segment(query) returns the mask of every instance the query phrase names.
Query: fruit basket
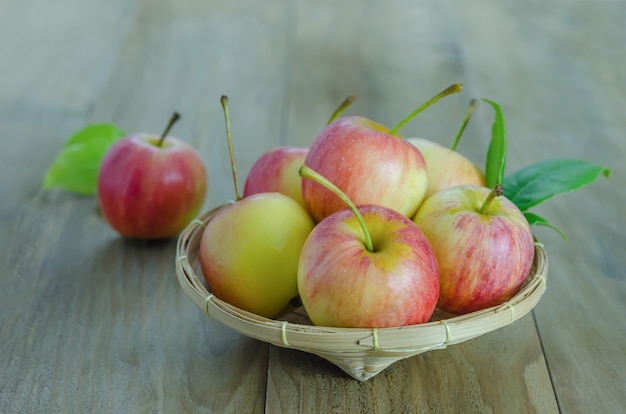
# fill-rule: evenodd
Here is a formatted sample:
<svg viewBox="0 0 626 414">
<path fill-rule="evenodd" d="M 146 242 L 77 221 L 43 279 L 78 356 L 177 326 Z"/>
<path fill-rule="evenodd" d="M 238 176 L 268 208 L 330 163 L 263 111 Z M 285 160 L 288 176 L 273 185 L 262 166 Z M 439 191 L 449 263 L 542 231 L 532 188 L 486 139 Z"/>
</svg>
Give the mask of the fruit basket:
<svg viewBox="0 0 626 414">
<path fill-rule="evenodd" d="M 458 316 L 436 310 L 430 321 L 422 324 L 401 327 L 372 329 L 358 328 L 336 328 L 313 325 L 302 308 L 296 308 L 276 320 L 262 317 L 235 307 L 214 296 L 207 287 L 201 272 L 199 257 L 199 246 L 204 227 L 221 206 L 205 213 L 189 225 L 179 236 L 176 255 L 176 276 L 186 295 L 209 316 L 245 335 L 280 347 L 291 348 L 318 355 L 334 364 L 357 380 L 364 381 L 376 375 L 395 362 L 424 352 L 460 343 L 498 329 L 514 322 L 530 312 L 539 301 L 545 290 L 548 265 L 546 253 L 541 243 L 536 242 L 534 260 L 531 270 L 519 292 L 512 298 L 501 305 Z"/>
</svg>

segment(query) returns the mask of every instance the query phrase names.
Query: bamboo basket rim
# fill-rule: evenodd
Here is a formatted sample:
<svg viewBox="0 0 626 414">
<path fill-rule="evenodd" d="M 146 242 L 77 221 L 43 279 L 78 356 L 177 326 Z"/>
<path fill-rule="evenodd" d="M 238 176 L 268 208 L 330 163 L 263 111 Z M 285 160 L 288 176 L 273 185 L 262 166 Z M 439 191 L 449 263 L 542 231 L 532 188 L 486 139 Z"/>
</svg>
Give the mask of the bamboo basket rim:
<svg viewBox="0 0 626 414">
<path fill-rule="evenodd" d="M 530 273 L 518 293 L 509 300 L 499 305 L 462 315 L 440 314 L 424 324 L 385 328 L 341 328 L 318 326 L 281 319 L 269 319 L 238 308 L 214 296 L 207 288 L 199 266 L 199 244 L 206 223 L 225 205 L 221 205 L 203 214 L 188 225 L 179 236 L 176 248 L 176 275 L 182 289 L 192 302 L 208 315 L 223 324 L 249 337 L 281 347 L 296 349 L 318 355 L 332 362 L 354 378 L 364 381 L 377 374 L 393 362 L 427 351 L 445 348 L 450 345 L 457 344 L 490 332 L 515 322 L 531 311 L 539 301 L 546 289 L 548 261 L 544 246 L 535 240 L 535 253 Z"/>
</svg>

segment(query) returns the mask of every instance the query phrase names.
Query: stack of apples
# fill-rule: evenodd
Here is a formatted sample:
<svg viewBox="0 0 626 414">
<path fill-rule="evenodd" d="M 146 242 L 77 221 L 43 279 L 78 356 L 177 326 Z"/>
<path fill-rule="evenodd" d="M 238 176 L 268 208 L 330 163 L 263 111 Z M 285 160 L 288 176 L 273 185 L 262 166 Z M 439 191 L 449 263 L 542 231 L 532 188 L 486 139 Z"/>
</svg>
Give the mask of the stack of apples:
<svg viewBox="0 0 626 414">
<path fill-rule="evenodd" d="M 239 194 L 231 145 L 231 157 L 237 200 L 219 210 L 207 223 L 202 236 L 199 255 L 203 274 L 214 296 L 244 310 L 270 318 L 279 316 L 298 297 L 314 325 L 341 327 L 378 328 L 410 325 L 428 322 L 437 307 L 456 314 L 467 313 L 499 304 L 509 299 L 517 292 L 530 271 L 534 253 L 534 240 L 528 222 L 518 208 L 503 195 L 501 185 L 486 189 L 484 175 L 471 161 L 454 151 L 423 139 L 401 137 L 398 132 L 412 117 L 442 97 L 461 90 L 461 85 L 456 84 L 439 93 L 392 129 L 359 116 L 333 117 L 308 148 L 284 146 L 272 149 L 260 157 L 249 172 L 243 194 Z M 227 98 L 222 97 L 229 143 L 231 142 Z"/>
</svg>

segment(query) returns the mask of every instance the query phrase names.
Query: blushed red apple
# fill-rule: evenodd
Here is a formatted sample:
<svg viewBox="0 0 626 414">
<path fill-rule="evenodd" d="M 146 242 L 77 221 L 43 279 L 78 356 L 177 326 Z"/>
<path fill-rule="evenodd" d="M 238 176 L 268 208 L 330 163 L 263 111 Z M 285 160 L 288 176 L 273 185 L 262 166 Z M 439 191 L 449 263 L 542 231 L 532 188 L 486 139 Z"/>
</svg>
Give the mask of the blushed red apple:
<svg viewBox="0 0 626 414">
<path fill-rule="evenodd" d="M 432 104 L 445 96 L 462 91 L 462 84 L 453 84 L 420 106 L 391 129 L 363 117 L 353 116 L 340 118 L 327 125 L 316 138 L 310 148 L 305 161 L 305 165 L 318 173 L 339 188 L 356 205 L 372 204 L 381 205 L 395 210 L 411 218 L 424 199 L 428 183 L 426 164 L 420 151 L 399 136 L 398 131 L 415 116 Z M 345 203 L 325 187 L 311 180 L 303 180 L 302 187 L 304 202 L 309 212 L 317 223 L 334 212 L 347 208 Z"/>
<path fill-rule="evenodd" d="M 424 199 L 428 181 L 425 161 L 417 148 L 399 137 L 388 135 L 389 129 L 379 124 L 359 116 L 351 116 L 338 119 L 323 129 L 311 146 L 305 160 L 305 165 L 316 171 L 338 187 L 357 205 L 370 204 L 381 205 L 395 210 L 407 216 L 412 216 Z M 319 183 L 309 180 L 302 180 L 302 191 L 305 204 L 309 212 L 317 223 L 331 214 L 348 207 L 338 197 Z"/>
<path fill-rule="evenodd" d="M 300 168 L 303 164 L 308 152 L 308 148 L 295 146 L 281 146 L 271 149 L 263 154 L 253 165 L 248 175 L 244 188 L 244 197 L 259 193 L 268 192 L 278 192 L 292 198 L 305 207 L 302 193 L 301 179 L 298 173 Z M 344 110 L 354 102 L 355 96 L 348 96 L 334 111 L 327 123 L 329 124 L 338 118 Z"/>
<path fill-rule="evenodd" d="M 448 188 L 434 194 L 423 203 L 413 219 L 432 244 L 440 268 L 440 297 L 438 306 L 446 311 L 462 314 L 498 305 L 511 298 L 520 288 L 531 268 L 534 254 L 534 239 L 528 222 L 521 211 L 509 200 L 502 195 L 502 187 L 498 185 L 493 190 L 478 186 L 460 186 Z"/>
<path fill-rule="evenodd" d="M 302 191 L 301 178 L 298 173 L 299 169 L 303 164 L 309 149 L 305 147 L 289 146 L 281 146 L 272 149 L 261 155 L 253 165 L 248 175 L 245 183 L 243 196 L 246 197 L 257 193 L 276 192 L 289 196 L 304 206 Z"/>
<path fill-rule="evenodd" d="M 396 211 L 379 205 L 356 206 L 349 202 L 350 208 L 329 215 L 316 225 L 303 246 L 298 267 L 298 290 L 305 309 L 312 322 L 317 325 L 343 327 L 377 328 L 409 325 L 427 322 L 432 315 L 438 299 L 439 287 L 438 265 L 430 243 L 414 222 Z M 304 177 L 319 179 L 319 174 L 312 172 L 305 166 L 301 171 Z M 343 194 L 342 200 L 350 201 Z"/>
<path fill-rule="evenodd" d="M 125 237 L 143 239 L 158 239 L 174 237 L 197 215 L 204 201 L 208 185 L 208 180 L 203 161 L 193 147 L 181 140 L 166 135 L 172 125 L 178 117 L 176 113 L 162 136 L 143 133 L 128 136 L 116 142 L 105 154 L 99 170 L 97 195 L 103 215 L 112 228 Z"/>
</svg>

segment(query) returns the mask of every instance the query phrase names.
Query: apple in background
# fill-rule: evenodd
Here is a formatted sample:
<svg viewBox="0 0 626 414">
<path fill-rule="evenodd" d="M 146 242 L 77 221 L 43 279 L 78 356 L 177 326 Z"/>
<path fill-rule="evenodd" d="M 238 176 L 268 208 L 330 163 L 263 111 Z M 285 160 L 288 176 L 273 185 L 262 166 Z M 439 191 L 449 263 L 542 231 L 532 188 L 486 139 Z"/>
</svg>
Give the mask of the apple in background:
<svg viewBox="0 0 626 414">
<path fill-rule="evenodd" d="M 294 199 L 303 206 L 305 206 L 302 194 L 302 190 L 301 179 L 298 173 L 299 169 L 303 164 L 309 148 L 293 146 L 280 146 L 272 149 L 262 155 L 251 168 L 244 187 L 244 197 L 254 194 L 266 192 L 278 192 L 286 195 Z M 335 110 L 329 119 L 327 125 L 337 119 L 345 109 L 349 107 L 355 100 L 355 96 L 348 96 Z"/>
<path fill-rule="evenodd" d="M 459 185 L 469 185 L 486 186 L 486 181 L 483 172 L 470 160 L 459 153 L 449 148 L 440 145 L 432 141 L 420 138 L 406 138 L 407 141 L 418 148 L 424 157 L 427 166 L 428 176 L 428 186 L 425 197 L 426 198 L 443 189 Z"/>
<path fill-rule="evenodd" d="M 130 238 L 147 239 L 158 239 L 174 237 L 197 215 L 204 202 L 208 184 L 207 175 L 202 160 L 194 148 L 182 141 L 166 134 L 180 116 L 175 112 L 162 136 L 142 133 L 130 135 L 116 142 L 106 153 L 99 170 L 97 195 L 102 213 L 109 225 L 122 235 Z"/>
<path fill-rule="evenodd" d="M 306 210 L 294 200 L 287 196 L 279 193 L 259 193 L 242 199 L 225 207 L 209 220 L 202 235 L 199 254 L 202 271 L 211 291 L 219 298 L 241 309 L 269 318 L 275 316 L 289 304 L 290 300 L 297 296 L 297 269 L 301 249 L 314 224 Z"/>
<path fill-rule="evenodd" d="M 245 183 L 243 196 L 246 197 L 254 194 L 268 192 L 279 192 L 292 198 L 304 207 L 302 192 L 301 178 L 298 173 L 299 169 L 303 164 L 309 149 L 305 147 L 289 146 L 280 146 L 272 149 L 262 155 L 253 165 L 249 173 Z"/>
<path fill-rule="evenodd" d="M 314 224 L 307 211 L 298 202 L 287 196 L 280 193 L 259 193 L 242 198 L 239 191 L 230 127 L 227 96 L 221 96 L 221 102 L 224 112 L 231 167 L 237 201 L 221 209 L 207 222 L 201 238 L 199 255 L 202 272 L 211 291 L 219 298 L 241 309 L 269 318 L 274 316 L 284 309 L 297 294 L 297 269 L 301 249 Z"/>
<path fill-rule="evenodd" d="M 349 203 L 350 208 L 335 213 L 323 219 L 312 231 L 302 249 L 298 269 L 298 290 L 304 307 L 312 322 L 316 325 L 340 327 L 377 328 L 417 324 L 429 321 L 437 304 L 439 289 L 438 265 L 431 245 L 419 228 L 410 219 L 394 210 L 379 205 L 354 206 L 344 194 L 342 200 Z M 328 187 L 328 181 L 305 166 L 300 170 L 304 177 L 313 179 Z M 342 192 L 330 183 L 330 187 L 335 194 Z"/>
<path fill-rule="evenodd" d="M 477 186 L 459 186 L 446 189 L 434 194 L 424 202 L 413 219 L 432 244 L 440 268 L 440 298 L 438 306 L 447 311 L 460 314 L 475 311 L 500 304 L 511 298 L 519 289 L 530 271 L 534 254 L 534 238 L 526 218 L 512 202 L 503 196 L 502 186 L 498 185 L 492 190 Z"/>
<path fill-rule="evenodd" d="M 304 164 L 321 174 L 338 187 L 357 205 L 375 204 L 394 209 L 407 216 L 413 215 L 423 200 L 427 187 L 427 174 L 425 161 L 418 149 L 402 139 L 388 134 L 388 129 L 381 125 L 360 116 L 342 117 L 328 125 L 315 140 L 309 150 Z M 332 213 L 348 208 L 344 202 L 319 183 L 309 180 L 302 180 L 302 191 L 305 204 L 309 212 L 317 223 Z"/>
<path fill-rule="evenodd" d="M 406 123 L 420 112 L 444 96 L 461 91 L 462 85 L 456 84 L 449 87 L 419 107 L 392 129 L 362 117 L 354 116 L 340 118 L 327 125 L 315 139 L 305 159 L 305 165 L 320 174 L 339 188 L 353 202 L 358 205 L 369 204 L 381 205 L 395 210 L 411 218 L 423 200 L 426 193 L 428 182 L 426 164 L 422 155 L 418 149 L 401 138 L 397 133 Z M 345 203 L 332 192 L 319 183 L 309 180 L 302 180 L 302 191 L 305 204 L 313 219 L 318 222 L 333 213 L 346 208 Z"/>
<path fill-rule="evenodd" d="M 428 175 L 428 188 L 426 194 L 426 198 L 443 189 L 459 185 L 471 185 L 486 186 L 486 180 L 482 171 L 471 161 L 462 155 L 455 151 L 462 135 L 478 103 L 477 99 L 472 99 L 469 104 L 467 111 L 455 138 L 450 148 L 444 147 L 434 142 L 420 138 L 407 138 L 407 141 L 416 146 L 423 155 L 427 165 Z"/>
</svg>

